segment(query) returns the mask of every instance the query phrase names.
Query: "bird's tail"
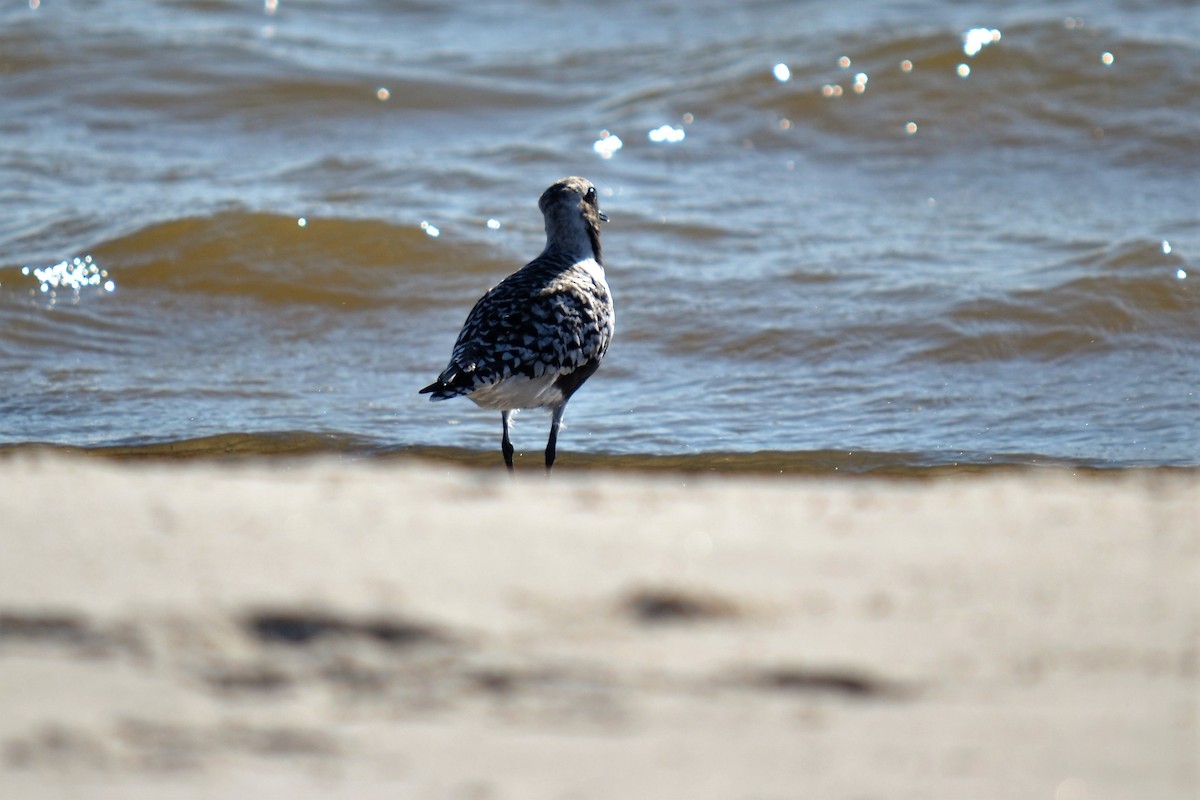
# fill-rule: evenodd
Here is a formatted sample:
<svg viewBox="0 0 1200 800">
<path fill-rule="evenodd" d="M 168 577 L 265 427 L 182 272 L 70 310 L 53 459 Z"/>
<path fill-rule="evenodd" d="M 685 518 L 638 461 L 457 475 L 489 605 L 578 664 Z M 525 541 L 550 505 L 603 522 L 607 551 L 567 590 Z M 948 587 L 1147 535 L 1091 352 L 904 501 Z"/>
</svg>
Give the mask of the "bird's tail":
<svg viewBox="0 0 1200 800">
<path fill-rule="evenodd" d="M 440 401 L 466 395 L 475 387 L 472 378 L 474 370 L 473 364 L 465 368 L 453 361 L 438 377 L 435 382 L 419 390 L 419 394 L 431 394 L 430 401 Z"/>
<path fill-rule="evenodd" d="M 430 401 L 441 401 L 464 395 L 464 393 L 461 388 L 448 385 L 439 380 L 419 390 L 418 394 L 431 394 Z"/>
</svg>

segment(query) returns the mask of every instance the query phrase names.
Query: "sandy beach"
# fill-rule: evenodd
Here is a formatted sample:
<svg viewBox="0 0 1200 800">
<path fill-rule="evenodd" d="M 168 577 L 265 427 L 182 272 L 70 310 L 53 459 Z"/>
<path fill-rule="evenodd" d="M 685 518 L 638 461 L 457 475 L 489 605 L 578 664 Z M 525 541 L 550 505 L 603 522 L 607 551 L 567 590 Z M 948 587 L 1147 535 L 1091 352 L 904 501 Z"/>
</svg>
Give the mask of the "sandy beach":
<svg viewBox="0 0 1200 800">
<path fill-rule="evenodd" d="M 46 453 L 0 459 L 0 796 L 7 798 L 608 798 L 773 799 L 796 798 L 1000 798 L 1190 800 L 1198 795 L 1200 476 L 1191 471 L 1079 476 L 1056 470 L 915 480 L 712 477 L 565 472 L 548 481 L 534 471 L 510 481 L 500 470 L 470 471 L 413 461 L 343 462 L 331 458 L 260 461 L 128 462 Z"/>
</svg>

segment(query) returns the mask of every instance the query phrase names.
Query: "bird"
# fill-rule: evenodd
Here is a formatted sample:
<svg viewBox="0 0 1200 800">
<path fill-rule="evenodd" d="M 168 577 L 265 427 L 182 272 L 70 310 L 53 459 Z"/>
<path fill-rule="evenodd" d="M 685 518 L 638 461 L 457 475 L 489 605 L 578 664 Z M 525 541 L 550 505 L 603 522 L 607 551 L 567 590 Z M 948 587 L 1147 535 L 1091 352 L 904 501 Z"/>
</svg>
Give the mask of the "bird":
<svg viewBox="0 0 1200 800">
<path fill-rule="evenodd" d="M 544 218 L 546 243 L 541 254 L 486 292 L 472 307 L 454 345 L 448 365 L 431 384 L 418 391 L 436 402 L 464 395 L 481 408 L 500 411 L 502 426 L 501 451 L 508 471 L 513 473 L 512 419 L 519 409 L 549 408 L 551 425 L 545 453 L 545 471 L 549 474 L 555 462 L 557 441 L 567 402 L 601 364 L 615 333 L 615 311 L 602 260 L 599 225 L 609 219 L 600 209 L 595 185 L 581 177 L 566 177 L 546 188 L 538 202 Z"/>
</svg>

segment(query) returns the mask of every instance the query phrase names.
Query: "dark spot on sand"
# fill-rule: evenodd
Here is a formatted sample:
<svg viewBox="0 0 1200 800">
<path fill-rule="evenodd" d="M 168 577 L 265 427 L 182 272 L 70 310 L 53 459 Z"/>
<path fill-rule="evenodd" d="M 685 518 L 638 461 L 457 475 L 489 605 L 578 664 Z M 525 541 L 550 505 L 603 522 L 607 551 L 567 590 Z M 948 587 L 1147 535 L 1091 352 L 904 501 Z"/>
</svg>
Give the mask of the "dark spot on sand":
<svg viewBox="0 0 1200 800">
<path fill-rule="evenodd" d="M 251 614 L 244 620 L 245 627 L 262 642 L 299 646 L 309 645 L 326 639 L 364 639 L 389 647 L 405 647 L 418 644 L 445 641 L 446 637 L 432 627 L 397 618 L 375 618 L 360 620 L 324 612 L 296 611 L 266 611 Z"/>
<path fill-rule="evenodd" d="M 41 612 L 0 612 L 0 641 L 23 641 L 52 642 L 78 644 L 94 639 L 97 635 L 83 617 L 63 613 Z"/>
<path fill-rule="evenodd" d="M 797 667 L 786 667 L 760 671 L 747 676 L 745 684 L 753 688 L 802 693 L 826 693 L 858 697 L 870 697 L 893 693 L 893 688 L 881 681 L 855 672 L 813 669 Z"/>
<path fill-rule="evenodd" d="M 252 667 L 231 668 L 215 671 L 205 676 L 206 683 L 212 688 L 222 692 L 236 693 L 241 692 L 255 692 L 268 693 L 281 691 L 292 686 L 294 682 L 290 675 L 269 667 Z"/>
<path fill-rule="evenodd" d="M 622 601 L 621 608 L 638 622 L 651 623 L 689 622 L 732 618 L 738 615 L 733 603 L 710 595 L 671 589 L 643 589 L 632 593 Z"/>
<path fill-rule="evenodd" d="M 108 656 L 119 650 L 136 654 L 140 652 L 140 638 L 136 629 L 130 625 L 119 625 L 104 627 L 93 624 L 85 615 L 56 611 L 0 611 L 0 645 L 71 648 L 85 656 Z"/>
<path fill-rule="evenodd" d="M 521 679 L 513 672 L 500 669 L 482 669 L 470 673 L 468 677 L 472 684 L 480 689 L 493 694 L 506 694 L 516 690 Z"/>
<path fill-rule="evenodd" d="M 375 641 L 391 646 L 400 646 L 441 639 L 441 636 L 429 627 L 399 620 L 375 620 L 359 624 L 359 630 L 361 634 Z"/>
</svg>

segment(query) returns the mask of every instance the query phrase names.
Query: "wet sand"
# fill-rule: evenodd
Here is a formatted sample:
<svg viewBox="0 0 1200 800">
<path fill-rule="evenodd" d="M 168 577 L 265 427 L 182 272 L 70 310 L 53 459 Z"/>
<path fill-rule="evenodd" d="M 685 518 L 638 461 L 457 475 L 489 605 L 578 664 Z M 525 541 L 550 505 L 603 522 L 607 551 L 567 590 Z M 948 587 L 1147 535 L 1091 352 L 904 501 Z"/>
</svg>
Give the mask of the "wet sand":
<svg viewBox="0 0 1200 800">
<path fill-rule="evenodd" d="M 1184 472 L 1077 477 L 1055 470 L 910 481 L 561 473 L 552 481 L 403 461 L 133 462 L 48 454 L 0 458 L 0 795 L 6 798 L 721 798 L 1111 798 L 1188 800 L 1197 796 L 1200 543 L 1200 474 Z"/>
</svg>

